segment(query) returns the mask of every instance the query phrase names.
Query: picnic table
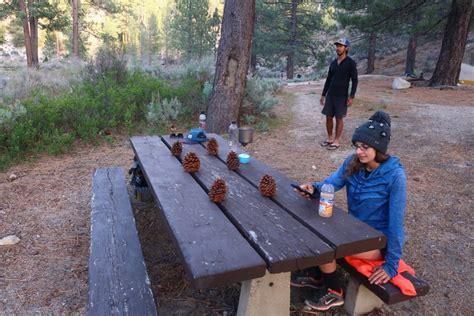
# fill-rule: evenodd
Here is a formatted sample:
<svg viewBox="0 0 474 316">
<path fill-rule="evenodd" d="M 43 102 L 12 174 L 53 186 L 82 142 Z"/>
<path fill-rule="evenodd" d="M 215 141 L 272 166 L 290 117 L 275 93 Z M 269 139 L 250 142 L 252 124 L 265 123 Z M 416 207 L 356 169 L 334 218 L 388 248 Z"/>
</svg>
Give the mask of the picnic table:
<svg viewBox="0 0 474 316">
<path fill-rule="evenodd" d="M 318 215 L 318 200 L 305 200 L 292 190 L 290 183 L 297 183 L 287 176 L 253 157 L 249 164 L 241 164 L 238 171 L 229 170 L 226 164 L 226 157 L 231 150 L 227 141 L 217 134 L 207 134 L 208 138 L 215 138 L 219 145 L 218 156 L 208 155 L 205 143 L 189 144 L 183 143 L 183 151 L 180 157 L 174 157 L 169 149 L 178 139 L 167 136 L 135 136 L 130 139 L 134 151 L 165 222 L 180 254 L 188 277 L 195 288 L 210 288 L 242 281 L 238 315 L 288 315 L 290 302 L 290 272 L 322 264 L 349 255 L 385 247 L 386 237 L 380 232 L 360 221 L 340 208 L 334 206 L 333 217 L 323 218 Z M 209 200 L 207 193 L 217 177 L 225 180 L 227 189 L 226 199 L 220 203 L 214 203 Z M 259 181 L 265 175 L 271 175 L 277 182 L 277 192 L 272 198 L 262 196 L 258 189 Z M 199 157 L 201 166 L 198 172 L 192 174 L 185 172 L 181 164 L 183 156 L 192 151 Z M 243 151 L 239 148 L 231 148 L 239 153 Z"/>
</svg>

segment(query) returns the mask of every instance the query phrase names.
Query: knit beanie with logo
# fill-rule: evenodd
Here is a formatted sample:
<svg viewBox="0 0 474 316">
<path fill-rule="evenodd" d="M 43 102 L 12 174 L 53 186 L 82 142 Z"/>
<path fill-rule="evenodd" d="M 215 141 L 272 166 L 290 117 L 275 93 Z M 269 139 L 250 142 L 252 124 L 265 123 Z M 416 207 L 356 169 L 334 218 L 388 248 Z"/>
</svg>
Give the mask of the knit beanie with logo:
<svg viewBox="0 0 474 316">
<path fill-rule="evenodd" d="M 387 153 L 388 147 L 389 142 L 391 137 L 391 120 L 389 114 L 383 111 L 377 111 L 370 117 L 368 121 L 357 128 L 356 129 L 352 137 L 352 143 L 361 142 L 372 147 L 373 148 L 382 153 Z"/>
</svg>

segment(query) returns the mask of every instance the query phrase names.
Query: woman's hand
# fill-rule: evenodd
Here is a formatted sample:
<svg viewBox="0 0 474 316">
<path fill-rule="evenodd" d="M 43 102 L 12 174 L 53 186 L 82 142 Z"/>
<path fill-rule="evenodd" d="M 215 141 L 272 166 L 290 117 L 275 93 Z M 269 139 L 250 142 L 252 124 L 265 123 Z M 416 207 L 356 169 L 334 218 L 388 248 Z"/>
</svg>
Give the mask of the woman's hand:
<svg viewBox="0 0 474 316">
<path fill-rule="evenodd" d="M 387 283 L 390 279 L 389 275 L 388 275 L 382 267 L 383 266 L 379 266 L 375 268 L 374 267 L 373 273 L 368 279 L 371 284 L 377 284 L 375 285 L 383 284 Z"/>
<path fill-rule="evenodd" d="M 299 186 L 301 187 L 301 188 L 307 191 L 312 195 L 314 192 L 314 188 L 312 184 L 313 183 L 306 183 Z M 309 200 L 310 200 L 310 195 L 309 197 L 306 193 L 299 191 L 298 191 L 300 195 Z"/>
</svg>

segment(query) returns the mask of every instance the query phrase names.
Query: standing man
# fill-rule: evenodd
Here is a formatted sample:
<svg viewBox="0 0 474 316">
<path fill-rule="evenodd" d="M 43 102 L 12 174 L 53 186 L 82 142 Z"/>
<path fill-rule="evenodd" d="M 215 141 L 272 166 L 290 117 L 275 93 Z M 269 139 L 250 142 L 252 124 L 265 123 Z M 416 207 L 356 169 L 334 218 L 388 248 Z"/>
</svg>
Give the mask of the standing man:
<svg viewBox="0 0 474 316">
<path fill-rule="evenodd" d="M 330 65 L 327 78 L 324 87 L 320 101 L 321 106 L 324 106 L 322 112 L 326 117 L 326 127 L 328 138 L 320 145 L 330 150 L 334 150 L 340 148 L 340 139 L 343 129 L 343 119 L 346 115 L 347 111 L 347 107 L 352 105 L 356 92 L 358 81 L 356 62 L 348 56 L 348 52 L 350 44 L 346 38 L 342 38 L 335 42 L 337 57 Z M 334 128 L 334 116 L 336 119 L 335 135 L 333 132 Z M 352 83 L 350 94 L 348 94 L 350 80 Z"/>
</svg>

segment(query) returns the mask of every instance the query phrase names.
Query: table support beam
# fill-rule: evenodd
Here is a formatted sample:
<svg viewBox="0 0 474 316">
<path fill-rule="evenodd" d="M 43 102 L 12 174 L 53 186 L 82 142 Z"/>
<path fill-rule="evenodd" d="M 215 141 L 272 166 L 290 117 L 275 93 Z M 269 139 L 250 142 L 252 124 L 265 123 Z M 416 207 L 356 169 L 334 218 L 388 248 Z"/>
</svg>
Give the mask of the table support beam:
<svg viewBox="0 0 474 316">
<path fill-rule="evenodd" d="M 267 270 L 265 275 L 263 277 L 242 282 L 237 316 L 256 316 L 267 315 L 278 316 L 280 315 L 285 316 L 289 316 L 290 300 L 290 272 L 285 273 L 271 274 Z"/>
<path fill-rule="evenodd" d="M 384 302 L 362 284 L 354 278 L 355 277 L 350 276 L 345 298 L 345 302 L 344 307 L 345 311 L 350 315 L 360 315 L 372 312 L 373 310 L 381 308 Z"/>
</svg>

